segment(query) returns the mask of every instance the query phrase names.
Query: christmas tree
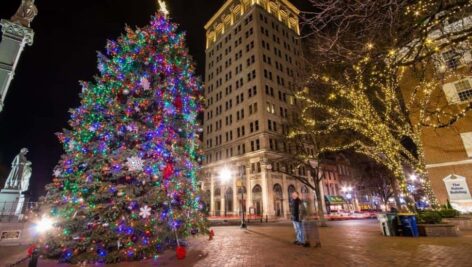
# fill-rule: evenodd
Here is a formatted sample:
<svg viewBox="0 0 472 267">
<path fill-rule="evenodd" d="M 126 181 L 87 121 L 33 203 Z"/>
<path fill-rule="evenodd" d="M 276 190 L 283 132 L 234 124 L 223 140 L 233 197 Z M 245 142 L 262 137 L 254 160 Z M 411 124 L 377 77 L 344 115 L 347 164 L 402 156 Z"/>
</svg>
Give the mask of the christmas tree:
<svg viewBox="0 0 472 267">
<path fill-rule="evenodd" d="M 48 195 L 42 200 L 49 211 L 49 216 L 55 223 L 55 229 L 42 240 L 43 253 L 64 262 L 112 262 L 138 260 L 154 257 L 162 250 L 179 244 L 179 240 L 197 232 L 203 233 L 207 230 L 198 192 L 197 175 L 202 155 L 199 145 L 197 115 L 202 108 L 201 87 L 185 45 L 184 33 L 177 33 L 177 26 L 168 20 L 165 12 L 161 11 L 152 18 L 150 25 L 134 30 L 126 27 L 126 33 L 117 40 L 107 42 L 106 55 L 98 55 L 98 68 L 100 73 L 93 82 L 82 82 L 81 105 L 71 112 L 70 129 L 58 134 L 65 151 L 54 171 L 53 183 L 47 186 Z"/>
</svg>

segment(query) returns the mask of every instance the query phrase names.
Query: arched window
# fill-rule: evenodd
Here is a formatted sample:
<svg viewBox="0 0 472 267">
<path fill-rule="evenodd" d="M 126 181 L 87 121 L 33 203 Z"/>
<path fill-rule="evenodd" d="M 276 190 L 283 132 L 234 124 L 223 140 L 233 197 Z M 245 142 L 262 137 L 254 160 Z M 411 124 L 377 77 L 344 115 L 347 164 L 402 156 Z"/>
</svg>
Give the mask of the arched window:
<svg viewBox="0 0 472 267">
<path fill-rule="evenodd" d="M 252 190 L 253 193 L 261 193 L 262 191 L 262 189 L 260 185 L 255 185 Z"/>
<path fill-rule="evenodd" d="M 290 197 L 292 193 L 296 191 L 295 186 L 293 185 L 289 185 L 288 188 L 288 193 Z"/>
<path fill-rule="evenodd" d="M 246 188 L 247 187 L 242 186 L 244 187 L 239 187 L 238 190 L 238 194 L 242 194 L 240 193 L 246 194 L 247 193 Z"/>
<path fill-rule="evenodd" d="M 304 184 L 301 188 L 301 193 L 306 194 L 309 192 L 308 187 L 305 185 Z"/>
<path fill-rule="evenodd" d="M 214 196 L 220 196 L 221 195 L 221 191 L 220 188 L 216 188 L 214 191 Z"/>
<path fill-rule="evenodd" d="M 275 184 L 273 188 L 274 194 L 275 197 L 279 199 L 282 199 L 283 197 L 282 189 L 281 185 L 277 183 L 278 184 Z"/>
</svg>

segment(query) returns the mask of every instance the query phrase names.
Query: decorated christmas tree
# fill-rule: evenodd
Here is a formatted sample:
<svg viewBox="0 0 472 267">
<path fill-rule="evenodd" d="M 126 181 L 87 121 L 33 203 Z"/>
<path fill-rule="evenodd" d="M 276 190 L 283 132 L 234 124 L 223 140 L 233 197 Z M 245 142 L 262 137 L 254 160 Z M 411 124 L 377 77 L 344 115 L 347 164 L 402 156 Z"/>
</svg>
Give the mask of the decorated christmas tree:
<svg viewBox="0 0 472 267">
<path fill-rule="evenodd" d="M 197 115 L 201 108 L 201 88 L 185 44 L 184 34 L 177 32 L 177 26 L 169 21 L 165 12 L 161 11 L 152 18 L 149 26 L 133 30 L 126 27 L 126 33 L 116 41 L 108 41 L 105 55 L 98 56 L 98 68 L 100 73 L 93 82 L 82 82 L 81 105 L 71 112 L 70 129 L 58 135 L 66 151 L 54 171 L 53 183 L 47 186 L 47 196 L 42 200 L 56 226 L 42 241 L 43 254 L 67 262 L 112 262 L 138 260 L 156 257 L 159 252 L 168 248 L 178 246 L 181 239 L 198 232 L 206 232 L 206 222 L 201 209 L 197 179 L 202 153 L 199 145 Z"/>
</svg>

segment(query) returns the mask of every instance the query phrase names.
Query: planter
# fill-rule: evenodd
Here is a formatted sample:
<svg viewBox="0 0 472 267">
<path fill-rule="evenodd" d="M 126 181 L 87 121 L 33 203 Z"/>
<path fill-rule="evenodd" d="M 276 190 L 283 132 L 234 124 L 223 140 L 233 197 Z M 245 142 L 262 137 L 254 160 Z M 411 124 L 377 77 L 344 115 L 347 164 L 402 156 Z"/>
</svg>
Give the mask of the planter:
<svg viewBox="0 0 472 267">
<path fill-rule="evenodd" d="M 466 230 L 472 230 L 472 218 L 468 217 L 458 217 L 456 218 L 447 218 L 443 219 L 443 222 L 450 224 L 456 225 L 461 231 Z"/>
<path fill-rule="evenodd" d="M 419 224 L 418 226 L 419 232 L 421 236 L 434 237 L 455 237 L 459 236 L 459 230 L 457 226 L 453 224 Z"/>
</svg>

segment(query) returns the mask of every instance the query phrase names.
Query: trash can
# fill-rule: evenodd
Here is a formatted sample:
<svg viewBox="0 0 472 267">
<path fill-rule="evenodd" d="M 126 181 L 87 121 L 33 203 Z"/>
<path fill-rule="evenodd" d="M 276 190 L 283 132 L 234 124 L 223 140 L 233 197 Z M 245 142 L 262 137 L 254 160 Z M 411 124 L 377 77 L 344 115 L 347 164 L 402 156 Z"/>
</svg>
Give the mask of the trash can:
<svg viewBox="0 0 472 267">
<path fill-rule="evenodd" d="M 381 231 L 384 236 L 396 236 L 397 228 L 397 217 L 395 213 L 380 213 L 377 215 L 378 221 L 379 219 L 380 227 Z"/>
<path fill-rule="evenodd" d="M 405 214 L 398 214 L 400 222 L 401 222 L 402 235 L 405 236 L 418 237 L 419 235 L 416 216 L 415 214 L 407 214 L 403 213 Z"/>
</svg>

